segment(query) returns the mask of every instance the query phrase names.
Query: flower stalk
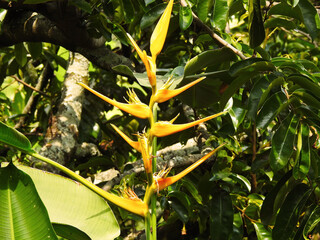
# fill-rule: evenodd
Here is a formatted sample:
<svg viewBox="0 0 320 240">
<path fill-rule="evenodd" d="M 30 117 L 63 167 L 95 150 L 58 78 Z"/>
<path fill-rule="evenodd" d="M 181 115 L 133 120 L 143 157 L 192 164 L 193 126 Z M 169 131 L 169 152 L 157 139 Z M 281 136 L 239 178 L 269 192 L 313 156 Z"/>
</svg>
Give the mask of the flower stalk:
<svg viewBox="0 0 320 240">
<path fill-rule="evenodd" d="M 121 103 L 100 94 L 83 83 L 79 84 L 108 103 L 136 117 L 149 120 L 149 126 L 141 133 L 137 133 L 137 141 L 133 140 L 121 131 L 119 128 L 112 124 L 113 129 L 133 148 L 141 153 L 147 180 L 147 184 L 145 194 L 143 201 L 137 198 L 133 191 L 129 189 L 125 192 L 128 198 L 121 198 L 112 194 L 99 190 L 81 179 L 80 180 L 89 187 L 108 200 L 125 209 L 145 218 L 146 236 L 148 240 L 156 240 L 157 221 L 156 208 L 157 198 L 157 193 L 174 183 L 189 173 L 219 150 L 223 145 L 218 147 L 178 174 L 174 176 L 167 177 L 170 169 L 162 169 L 159 174 L 155 175 L 156 170 L 157 137 L 164 137 L 182 131 L 219 116 L 226 112 L 221 112 L 189 123 L 181 124 L 172 124 L 179 115 L 170 121 L 157 121 L 157 104 L 165 102 L 190 88 L 206 78 L 202 77 L 177 89 L 170 89 L 175 80 L 171 78 L 159 89 L 157 89 L 156 66 L 156 60 L 163 47 L 168 30 L 174 0 L 170 0 L 165 10 L 155 28 L 150 40 L 150 50 L 151 56 L 147 55 L 146 51 L 140 49 L 138 45 L 131 36 L 127 34 L 129 40 L 145 66 L 152 92 L 148 105 L 141 102 L 133 90 L 128 90 L 129 103 Z M 79 179 L 78 177 L 71 174 L 74 178 Z"/>
</svg>

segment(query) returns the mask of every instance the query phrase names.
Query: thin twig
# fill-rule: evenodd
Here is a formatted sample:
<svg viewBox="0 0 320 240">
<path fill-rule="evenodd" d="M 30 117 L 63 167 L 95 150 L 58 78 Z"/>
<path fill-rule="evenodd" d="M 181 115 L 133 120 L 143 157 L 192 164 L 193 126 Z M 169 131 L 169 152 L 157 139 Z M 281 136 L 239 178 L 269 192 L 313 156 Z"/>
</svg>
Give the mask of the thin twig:
<svg viewBox="0 0 320 240">
<path fill-rule="evenodd" d="M 34 91 L 38 92 L 38 93 L 47 97 L 51 97 L 49 95 L 45 93 L 40 90 L 37 89 L 21 80 L 16 76 L 14 75 L 9 76 L 15 79 L 15 80 L 27 87 L 33 90 Z"/>
<path fill-rule="evenodd" d="M 192 11 L 192 14 L 193 18 L 197 24 L 205 30 L 217 43 L 220 47 L 226 47 L 230 49 L 231 50 L 243 60 L 247 59 L 247 57 L 240 51 L 223 39 L 218 35 L 210 28 L 200 20 L 196 14 Z M 182 0 L 180 1 L 182 6 L 186 8 L 187 4 L 185 1 L 186 0 Z"/>
</svg>

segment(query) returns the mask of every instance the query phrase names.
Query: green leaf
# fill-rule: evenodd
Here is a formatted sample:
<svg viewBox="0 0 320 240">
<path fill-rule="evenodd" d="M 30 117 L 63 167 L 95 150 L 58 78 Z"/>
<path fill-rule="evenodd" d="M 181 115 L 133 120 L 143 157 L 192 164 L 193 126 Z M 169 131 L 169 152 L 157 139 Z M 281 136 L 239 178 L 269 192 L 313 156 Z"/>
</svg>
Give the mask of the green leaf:
<svg viewBox="0 0 320 240">
<path fill-rule="evenodd" d="M 269 98 L 268 98 L 262 107 L 257 117 L 257 119 L 256 124 L 257 128 L 266 129 L 267 127 L 286 105 L 285 104 L 287 101 L 285 94 L 281 92 L 278 92 L 274 94 Z"/>
<path fill-rule="evenodd" d="M 31 55 L 33 59 L 37 59 L 41 56 L 42 52 L 42 42 L 28 42 L 27 44 L 28 50 Z"/>
<path fill-rule="evenodd" d="M 265 37 L 265 32 L 261 11 L 260 0 L 249 0 L 249 24 L 248 29 L 249 27 L 249 33 L 250 47 L 253 48 L 257 47 L 264 41 Z"/>
<path fill-rule="evenodd" d="M 146 6 L 154 2 L 156 0 L 144 0 Z"/>
<path fill-rule="evenodd" d="M 285 167 L 288 162 L 290 157 L 291 157 L 293 150 L 295 137 L 297 128 L 299 121 L 298 117 L 292 114 L 290 114 L 283 122 L 279 127 L 275 133 L 272 138 L 272 147 L 269 158 L 270 160 L 270 164 L 271 168 L 275 171 L 277 171 Z"/>
<path fill-rule="evenodd" d="M 262 95 L 266 90 L 270 84 L 268 76 L 263 76 L 257 81 L 256 81 L 251 90 L 248 102 L 248 111 L 247 116 L 249 120 L 255 121 L 256 119 L 257 114 L 258 110 L 258 106 Z"/>
<path fill-rule="evenodd" d="M 260 214 L 261 220 L 264 225 L 270 225 L 273 217 L 276 213 L 278 210 L 279 209 L 275 209 L 275 204 L 276 198 L 278 194 L 281 189 L 286 183 L 292 175 L 292 171 L 289 171 L 282 177 L 272 189 L 266 196 L 264 200 L 262 205 Z"/>
<path fill-rule="evenodd" d="M 234 53 L 228 48 L 224 48 L 212 50 L 209 50 L 201 53 L 188 61 L 185 67 L 184 73 L 186 77 L 187 76 L 194 74 L 198 72 L 204 68 L 207 67 L 214 65 L 218 63 L 220 64 L 224 62 L 229 62 L 237 59 Z"/>
<path fill-rule="evenodd" d="M 300 183 L 293 188 L 287 196 L 277 216 L 275 224 L 273 229 L 272 234 L 273 239 L 283 239 L 281 240 L 291 239 L 291 236 L 294 232 L 296 228 L 298 220 L 300 216 L 302 210 L 311 193 L 311 190 L 306 184 Z"/>
<path fill-rule="evenodd" d="M 270 232 L 266 229 L 265 228 L 262 223 L 256 223 L 254 222 L 253 224 L 256 232 L 257 238 L 259 240 L 268 240 L 268 239 L 272 240 L 272 237 Z"/>
<path fill-rule="evenodd" d="M 47 208 L 51 222 L 72 226 L 80 230 L 86 234 L 92 239 L 100 240 L 107 239 L 114 239 L 119 235 L 120 231 L 119 226 L 108 204 L 100 197 L 84 186 L 70 179 L 62 177 L 61 176 L 25 166 L 18 166 L 21 170 L 29 174 L 33 181 L 42 200 Z"/>
<path fill-rule="evenodd" d="M 194 183 L 186 178 L 182 178 L 182 180 L 181 180 L 183 185 L 187 190 L 199 204 L 202 204 L 202 198 L 200 194 L 199 193 L 199 192 Z"/>
<path fill-rule="evenodd" d="M 238 182 L 242 185 L 245 186 L 245 187 L 248 191 L 249 193 L 251 190 L 251 184 L 249 180 L 245 177 L 241 175 L 233 173 L 229 176 Z"/>
<path fill-rule="evenodd" d="M 266 59 L 258 58 L 251 58 L 241 61 L 237 62 L 232 65 L 229 70 L 230 75 L 234 77 L 246 73 L 254 74 L 258 74 L 260 72 L 274 71 L 275 69 L 274 65 L 270 62 L 265 60 Z"/>
<path fill-rule="evenodd" d="M 217 28 L 222 31 L 225 29 L 227 21 L 229 7 L 228 9 L 228 1 L 222 0 L 215 0 L 212 14 L 211 23 L 212 27 Z"/>
<path fill-rule="evenodd" d="M 303 123 L 300 124 L 300 129 L 298 135 L 297 152 L 297 156 L 296 163 L 293 170 L 293 175 L 295 179 L 301 179 L 305 178 L 309 171 L 311 162 L 310 161 L 310 152 L 309 135 L 310 131 L 309 126 Z"/>
<path fill-rule="evenodd" d="M 210 0 L 198 0 L 197 10 L 197 14 L 200 20 L 204 22 L 205 22 L 209 12 L 212 6 L 212 1 Z"/>
<path fill-rule="evenodd" d="M 303 235 L 304 239 L 309 240 L 308 235 L 316 226 L 320 221 L 320 208 L 318 205 L 313 211 L 309 217 L 304 227 L 303 231 Z"/>
<path fill-rule="evenodd" d="M 91 13 L 92 11 L 90 3 L 85 0 L 70 0 L 67 2 L 71 5 L 73 5 L 84 11 L 84 12 Z"/>
<path fill-rule="evenodd" d="M 308 32 L 312 38 L 313 39 L 314 39 L 318 36 L 319 30 L 317 27 L 316 18 L 320 19 L 319 18 L 317 11 L 313 5 L 312 3 L 311 3 L 307 0 L 299 0 L 298 7 L 300 8 L 302 15 L 304 23 Z"/>
<path fill-rule="evenodd" d="M 311 79 L 305 76 L 301 75 L 292 75 L 287 78 L 287 81 L 292 81 L 292 82 L 297 84 L 303 88 L 304 88 L 312 93 L 313 93 L 314 96 L 320 96 L 320 86 L 312 81 Z"/>
<path fill-rule="evenodd" d="M 281 2 L 281 3 L 273 5 L 269 11 L 268 12 L 268 16 L 275 15 L 281 15 L 296 19 L 300 21 L 304 21 L 303 20 L 300 9 L 297 6 L 293 8 L 291 6 L 284 2 Z"/>
<path fill-rule="evenodd" d="M 173 191 L 168 194 L 168 196 L 169 202 L 174 210 L 175 210 L 178 216 L 182 222 L 186 223 L 189 219 L 191 208 L 191 203 L 189 198 L 187 194 L 183 192 L 177 191 Z"/>
<path fill-rule="evenodd" d="M 216 192 L 215 192 L 212 197 L 210 204 L 210 227 L 211 239 L 215 240 L 228 239 L 232 232 L 233 228 L 233 210 L 231 198 L 228 192 L 224 191 L 225 190 L 221 190 Z"/>
<path fill-rule="evenodd" d="M 288 29 L 288 30 L 295 29 L 296 27 L 295 23 L 293 21 L 285 20 L 287 19 L 275 18 L 270 18 L 264 23 L 264 27 L 267 28 L 274 28 L 278 27 L 280 28 L 282 27 Z"/>
<path fill-rule="evenodd" d="M 25 152 L 30 153 L 34 152 L 32 148 L 31 144 L 27 137 L 24 136 L 24 135 L 13 128 L 10 127 L 1 122 L 0 123 L 0 143 L 6 144 Z"/>
<path fill-rule="evenodd" d="M 167 5 L 168 4 L 159 4 L 152 8 L 145 14 L 143 16 L 141 19 L 140 25 L 141 29 L 144 29 L 154 24 L 164 11 Z"/>
<path fill-rule="evenodd" d="M 182 7 L 184 6 L 180 6 L 179 15 L 179 23 L 180 27 L 182 30 L 186 30 L 191 24 L 193 20 L 192 11 L 190 7 L 188 6 Z"/>
<path fill-rule="evenodd" d="M 27 174 L 17 169 L 11 162 L 6 168 L 0 168 L 0 203 L 1 207 L 0 212 L 1 217 L 0 226 L 0 239 L 12 239 L 16 240 L 23 239 L 57 239 L 49 219 L 48 213 L 37 192 L 31 178 Z"/>
<path fill-rule="evenodd" d="M 76 228 L 69 225 L 67 225 L 54 223 L 52 224 L 54 229 L 54 230 L 58 236 L 65 238 L 69 240 L 73 240 L 71 239 L 78 240 L 91 240 L 91 238 L 83 232 Z"/>
<path fill-rule="evenodd" d="M 19 43 L 14 46 L 15 59 L 20 66 L 23 67 L 27 62 L 27 51 L 23 43 Z"/>
</svg>

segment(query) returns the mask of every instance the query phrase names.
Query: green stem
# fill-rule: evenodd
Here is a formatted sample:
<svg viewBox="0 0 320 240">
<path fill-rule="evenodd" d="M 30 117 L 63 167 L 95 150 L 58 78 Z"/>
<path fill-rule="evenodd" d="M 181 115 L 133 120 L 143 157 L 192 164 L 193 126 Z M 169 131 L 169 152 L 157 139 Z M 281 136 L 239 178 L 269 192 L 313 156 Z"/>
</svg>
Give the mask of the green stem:
<svg viewBox="0 0 320 240">
<path fill-rule="evenodd" d="M 156 206 L 157 198 L 156 194 L 153 194 L 151 197 L 151 207 L 150 205 L 151 211 L 151 220 L 152 234 L 152 238 L 150 239 L 154 240 L 157 240 L 157 223 Z"/>
<path fill-rule="evenodd" d="M 151 217 L 149 212 L 148 212 L 145 218 L 145 229 L 146 239 L 149 240 L 150 240 L 152 235 L 151 234 Z"/>
</svg>

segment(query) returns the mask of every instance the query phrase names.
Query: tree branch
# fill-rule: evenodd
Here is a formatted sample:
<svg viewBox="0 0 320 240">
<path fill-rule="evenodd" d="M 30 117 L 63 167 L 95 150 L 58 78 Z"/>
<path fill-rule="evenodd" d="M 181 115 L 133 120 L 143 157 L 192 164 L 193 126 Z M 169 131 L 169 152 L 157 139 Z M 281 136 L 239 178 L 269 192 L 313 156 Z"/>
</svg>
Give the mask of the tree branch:
<svg viewBox="0 0 320 240">
<path fill-rule="evenodd" d="M 234 47 L 223 39 L 218 35 L 211 29 L 199 19 L 197 15 L 192 11 L 192 15 L 195 22 L 207 32 L 216 42 L 220 47 L 226 47 L 230 49 L 243 60 L 247 58 L 243 53 Z M 185 0 L 181 0 L 181 5 L 185 7 L 187 4 Z"/>
<path fill-rule="evenodd" d="M 109 71 L 113 71 L 113 67 L 121 64 L 132 68 L 132 64 L 130 60 L 113 52 L 104 45 L 104 40 L 101 45 L 101 39 L 90 38 L 85 28 L 72 28 L 72 25 L 68 28 L 61 30 L 56 24 L 56 23 L 50 20 L 43 15 L 38 13 L 27 11 L 8 11 L 8 12 L 2 24 L 2 30 L 0 36 L 0 47 L 4 47 L 23 42 L 46 42 L 56 44 L 74 52 L 78 52 L 94 64 L 101 68 Z"/>
</svg>

